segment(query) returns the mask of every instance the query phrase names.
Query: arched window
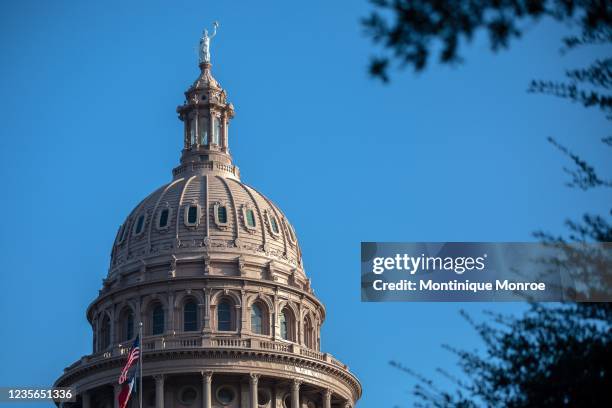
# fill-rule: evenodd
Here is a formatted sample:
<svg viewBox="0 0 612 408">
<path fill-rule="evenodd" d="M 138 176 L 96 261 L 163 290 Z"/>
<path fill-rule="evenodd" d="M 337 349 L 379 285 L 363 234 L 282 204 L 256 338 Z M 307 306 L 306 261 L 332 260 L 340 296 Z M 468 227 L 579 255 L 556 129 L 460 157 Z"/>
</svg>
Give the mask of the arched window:
<svg viewBox="0 0 612 408">
<path fill-rule="evenodd" d="M 309 316 L 306 316 L 304 322 L 304 340 L 305 346 L 312 349 L 313 348 L 314 340 L 314 333 L 313 326 L 311 320 Z"/>
<path fill-rule="evenodd" d="M 152 323 L 151 327 L 152 327 L 151 333 L 154 335 L 163 334 L 164 330 L 164 312 L 163 307 L 159 304 L 154 306 L 152 313 Z"/>
<path fill-rule="evenodd" d="M 231 305 L 228 300 L 223 300 L 218 304 L 217 311 L 217 325 L 219 331 L 232 331 L 232 320 Z"/>
<path fill-rule="evenodd" d="M 197 320 L 197 304 L 193 301 L 189 301 L 184 305 L 183 316 L 183 331 L 197 331 L 198 327 Z"/>
<path fill-rule="evenodd" d="M 100 351 L 107 349 L 110 345 L 111 341 L 110 326 L 110 318 L 106 314 L 102 320 L 100 331 Z"/>
<path fill-rule="evenodd" d="M 167 227 L 169 218 L 169 211 L 170 211 L 167 207 L 160 212 L 158 224 L 158 228 L 162 229 L 163 228 Z"/>
<path fill-rule="evenodd" d="M 134 335 L 134 314 L 130 311 L 129 311 L 125 322 L 126 328 L 125 326 L 126 338 L 127 340 L 132 339 Z"/>
<path fill-rule="evenodd" d="M 254 228 L 256 227 L 256 222 L 254 213 L 253 209 L 249 209 L 246 209 L 246 218 L 247 226 Z"/>
<path fill-rule="evenodd" d="M 279 228 L 278 223 L 276 217 L 272 216 L 271 217 L 270 219 L 271 223 L 272 230 L 275 234 L 279 234 Z"/>
<path fill-rule="evenodd" d="M 190 144 L 191 146 L 195 146 L 196 144 L 196 120 L 194 119 L 192 120 L 191 121 L 189 126 L 190 128 Z"/>
<path fill-rule="evenodd" d="M 220 223 L 224 224 L 227 223 L 227 208 L 224 206 L 218 206 L 217 210 L 217 214 L 219 222 Z"/>
<path fill-rule="evenodd" d="M 126 307 L 122 311 L 120 315 L 120 324 L 118 336 L 119 341 L 125 341 L 133 338 L 134 334 L 134 314 L 130 308 Z"/>
<path fill-rule="evenodd" d="M 137 218 L 136 225 L 134 232 L 134 235 L 138 235 L 142 233 L 144 225 L 144 218 L 145 218 L 144 214 L 142 214 Z"/>
<path fill-rule="evenodd" d="M 207 145 L 209 142 L 208 138 L 209 130 L 209 125 L 208 118 L 206 117 L 201 117 L 200 120 L 199 124 L 200 142 L 201 145 Z"/>
<path fill-rule="evenodd" d="M 264 317 L 262 309 L 260 305 L 256 303 L 254 303 L 251 308 L 251 331 L 256 334 L 264 334 Z"/>
<path fill-rule="evenodd" d="M 214 117 L 213 128 L 213 144 L 220 145 L 221 127 L 221 119 L 218 117 Z"/>
<path fill-rule="evenodd" d="M 293 331 L 293 316 L 290 310 L 286 306 L 282 311 L 280 317 L 280 330 L 281 338 L 285 340 L 292 341 L 294 340 Z"/>
<path fill-rule="evenodd" d="M 195 204 L 190 204 L 185 206 L 184 213 L 184 222 L 187 227 L 197 227 L 199 223 L 201 215 L 201 209 L 199 205 Z"/>
</svg>

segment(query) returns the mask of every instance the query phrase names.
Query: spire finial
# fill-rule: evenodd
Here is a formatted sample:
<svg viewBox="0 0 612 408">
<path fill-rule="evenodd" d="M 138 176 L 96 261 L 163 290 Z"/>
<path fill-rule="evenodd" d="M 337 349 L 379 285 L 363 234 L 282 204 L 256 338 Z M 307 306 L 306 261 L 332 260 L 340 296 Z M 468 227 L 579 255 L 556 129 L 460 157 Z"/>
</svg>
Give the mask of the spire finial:
<svg viewBox="0 0 612 408">
<path fill-rule="evenodd" d="M 208 30 L 204 29 L 202 36 L 200 40 L 199 59 L 199 64 L 211 64 L 210 47 L 210 40 L 216 36 L 219 25 L 218 21 L 213 22 L 213 23 L 213 31 L 212 35 L 208 36 Z"/>
</svg>

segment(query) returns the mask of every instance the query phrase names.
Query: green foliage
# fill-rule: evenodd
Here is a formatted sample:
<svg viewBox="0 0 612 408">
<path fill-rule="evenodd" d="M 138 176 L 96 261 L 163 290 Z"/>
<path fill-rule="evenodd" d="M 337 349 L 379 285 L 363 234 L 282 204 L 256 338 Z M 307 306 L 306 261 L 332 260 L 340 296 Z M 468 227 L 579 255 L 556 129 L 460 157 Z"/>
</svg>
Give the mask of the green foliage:
<svg viewBox="0 0 612 408">
<path fill-rule="evenodd" d="M 459 50 L 462 43 L 470 42 L 479 30 L 487 33 L 491 49 L 495 51 L 508 48 L 513 40 L 520 38 L 528 24 L 547 18 L 577 26 L 582 33 L 578 36 L 572 36 L 564 39 L 565 51 L 580 45 L 603 43 L 609 42 L 612 38 L 612 2 L 604 0 L 581 1 L 577 0 L 370 0 L 375 9 L 361 22 L 367 34 L 381 49 L 380 55 L 372 58 L 370 66 L 370 74 L 384 81 L 389 81 L 389 69 L 394 61 L 402 68 L 409 66 L 419 71 L 425 68 L 432 53 L 438 48 L 438 60 L 444 64 L 454 64 L 463 61 Z"/>
<path fill-rule="evenodd" d="M 466 312 L 461 312 L 485 343 L 484 353 L 459 350 L 449 346 L 444 347 L 457 356 L 461 370 L 465 375 L 464 381 L 451 378 L 456 384 L 454 391 L 439 390 L 432 381 L 417 375 L 397 362 L 390 362 L 393 366 L 416 377 L 418 383 L 414 391 L 420 402 L 415 406 L 444 408 L 475 407 L 604 407 L 609 403 L 609 391 L 612 384 L 612 309 L 608 306 L 573 304 L 558 306 L 546 306 L 533 303 L 524 315 L 519 317 L 488 312 L 489 321 L 476 323 Z"/>
</svg>

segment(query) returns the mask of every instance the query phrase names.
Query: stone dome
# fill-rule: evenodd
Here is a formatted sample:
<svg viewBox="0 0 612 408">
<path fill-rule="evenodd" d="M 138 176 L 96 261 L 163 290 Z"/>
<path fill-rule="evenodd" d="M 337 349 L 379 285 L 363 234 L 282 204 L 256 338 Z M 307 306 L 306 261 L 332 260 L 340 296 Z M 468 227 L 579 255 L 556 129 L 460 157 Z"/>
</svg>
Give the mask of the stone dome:
<svg viewBox="0 0 612 408">
<path fill-rule="evenodd" d="M 159 188 L 139 203 L 129 215 L 118 231 L 113 247 L 108 279 L 113 280 L 146 263 L 166 263 L 172 258 L 211 257 L 214 252 L 227 259 L 233 256 L 247 256 L 261 264 L 273 264 L 290 274 L 296 273 L 301 281 L 305 278 L 302 266 L 300 250 L 293 227 L 278 207 L 262 194 L 234 178 L 212 172 L 208 174 L 194 174 L 176 178 L 171 182 Z"/>
</svg>

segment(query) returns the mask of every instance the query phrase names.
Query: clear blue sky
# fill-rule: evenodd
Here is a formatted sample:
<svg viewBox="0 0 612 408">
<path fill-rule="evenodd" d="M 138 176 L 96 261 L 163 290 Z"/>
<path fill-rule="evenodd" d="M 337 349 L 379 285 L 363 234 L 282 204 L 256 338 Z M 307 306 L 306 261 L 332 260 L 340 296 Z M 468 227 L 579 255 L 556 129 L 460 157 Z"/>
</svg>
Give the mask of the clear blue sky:
<svg viewBox="0 0 612 408">
<path fill-rule="evenodd" d="M 611 166 L 596 140 L 608 134 L 609 126 L 600 114 L 554 98 L 525 93 L 530 78 L 562 78 L 564 69 L 587 64 L 593 51 L 578 51 L 562 58 L 558 52 L 562 28 L 552 24 L 536 25 L 508 52 L 492 55 L 483 41 L 476 41 L 466 52 L 467 63 L 455 69 L 435 66 L 418 77 L 407 72 L 386 87 L 366 76 L 367 61 L 373 50 L 357 21 L 370 9 L 366 1 L 253 2 L 153 1 L 19 1 L 0 4 L 0 161 L 3 183 L 0 209 L 3 217 L 0 235 L 1 272 L 0 385 L 48 385 L 66 366 L 91 350 L 91 332 L 85 318 L 85 307 L 95 298 L 107 271 L 110 250 L 118 225 L 141 199 L 170 178 L 181 147 L 181 124 L 174 113 L 184 91 L 197 75 L 196 48 L 201 29 L 217 18 L 222 24 L 212 49 L 215 75 L 226 89 L 237 110 L 230 136 L 231 149 L 245 180 L 279 204 L 295 226 L 302 245 L 307 273 L 329 313 L 322 333 L 322 348 L 348 363 L 364 384 L 364 396 L 359 407 L 411 406 L 411 380 L 387 365 L 394 358 L 426 375 L 435 376 L 435 367 L 454 367 L 454 358 L 439 347 L 444 343 L 471 349 L 481 346 L 474 333 L 457 313 L 461 307 L 478 314 L 484 307 L 516 313 L 521 305 L 401 304 L 360 304 L 359 241 L 525 241 L 536 228 L 561 233 L 563 219 L 587 211 L 606 212 L 612 197 L 604 191 L 585 193 L 563 187 L 565 159 L 544 140 L 551 135 L 586 156 L 608 175 Z"/>
</svg>

